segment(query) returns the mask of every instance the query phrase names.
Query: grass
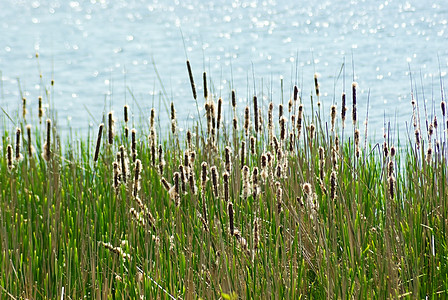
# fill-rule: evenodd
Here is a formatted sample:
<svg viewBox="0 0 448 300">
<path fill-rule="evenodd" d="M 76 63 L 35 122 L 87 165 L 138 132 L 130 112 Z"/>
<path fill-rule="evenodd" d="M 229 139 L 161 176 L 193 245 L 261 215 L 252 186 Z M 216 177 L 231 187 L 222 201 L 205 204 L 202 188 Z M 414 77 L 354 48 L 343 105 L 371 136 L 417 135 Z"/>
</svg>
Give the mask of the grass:
<svg viewBox="0 0 448 300">
<path fill-rule="evenodd" d="M 207 299 L 266 298 L 311 299 L 334 298 L 386 299 L 391 298 L 446 298 L 448 290 L 447 208 L 448 190 L 445 109 L 441 110 L 441 123 L 436 125 L 432 119 L 421 127 L 417 100 L 413 100 L 416 133 L 401 134 L 407 141 L 393 145 L 388 131 L 384 136 L 384 145 L 361 145 L 363 130 L 355 120 L 353 130 L 348 130 L 352 114 L 344 113 L 345 128 L 341 119 L 341 107 L 323 111 L 316 77 L 317 111 L 294 89 L 294 97 L 279 116 L 275 107 L 254 98 L 241 116 L 231 98 L 219 100 L 209 93 L 203 101 L 197 97 L 189 63 L 189 72 L 195 100 L 205 106 L 206 118 L 197 120 L 185 134 L 178 131 L 174 103 L 167 124 L 156 124 L 156 110 L 151 111 L 151 123 L 132 130 L 115 115 L 104 115 L 99 136 L 92 131 L 78 139 L 60 137 L 55 112 L 50 109 L 46 113 L 50 120 L 39 120 L 23 110 L 13 118 L 21 132 L 9 131 L 5 118 L 0 163 L 0 298 L 48 299 L 117 298 L 178 299 L 203 298 Z M 53 100 L 49 89 L 43 100 Z M 254 120 L 254 106 L 260 119 Z"/>
</svg>

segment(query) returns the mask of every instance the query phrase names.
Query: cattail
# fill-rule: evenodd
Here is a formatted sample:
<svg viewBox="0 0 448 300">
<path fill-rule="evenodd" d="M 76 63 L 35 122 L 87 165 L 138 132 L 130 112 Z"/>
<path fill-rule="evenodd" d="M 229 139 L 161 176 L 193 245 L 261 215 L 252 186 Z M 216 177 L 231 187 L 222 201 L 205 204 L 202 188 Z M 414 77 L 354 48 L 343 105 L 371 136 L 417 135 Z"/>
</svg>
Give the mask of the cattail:
<svg viewBox="0 0 448 300">
<path fill-rule="evenodd" d="M 216 127 L 219 132 L 222 116 L 222 98 L 219 98 L 218 101 L 218 105 L 217 120 Z"/>
<path fill-rule="evenodd" d="M 250 111 L 248 106 L 246 106 L 244 116 L 245 114 L 245 120 L 244 125 L 245 135 L 248 136 L 250 129 Z"/>
<path fill-rule="evenodd" d="M 393 175 L 391 175 L 390 177 L 389 175 L 388 182 L 388 186 L 389 194 L 391 199 L 394 199 L 394 187 L 395 179 Z"/>
<path fill-rule="evenodd" d="M 261 157 L 261 174 L 260 174 L 262 179 L 264 183 L 268 177 L 267 162 L 267 158 L 266 154 L 263 154 Z"/>
<path fill-rule="evenodd" d="M 336 147 L 332 147 L 332 159 L 333 169 L 337 170 L 338 168 L 338 153 L 336 149 Z"/>
<path fill-rule="evenodd" d="M 246 143 L 247 142 L 243 141 L 241 143 L 240 155 L 241 161 L 241 167 L 242 169 L 245 163 L 245 159 L 246 147 Z"/>
<path fill-rule="evenodd" d="M 333 202 L 336 198 L 336 194 L 337 178 L 336 179 L 337 173 L 334 171 L 333 170 L 330 176 L 330 197 Z"/>
<path fill-rule="evenodd" d="M 389 161 L 387 168 L 387 172 L 388 176 L 392 176 L 394 173 L 394 163 L 393 161 Z"/>
<path fill-rule="evenodd" d="M 336 105 L 332 105 L 331 108 L 331 131 L 334 131 L 335 125 L 336 116 L 337 112 L 337 108 Z"/>
<path fill-rule="evenodd" d="M 319 147 L 319 171 L 320 179 L 323 180 L 324 176 L 325 157 L 324 149 L 323 147 Z"/>
<path fill-rule="evenodd" d="M 288 104 L 288 112 L 291 113 L 293 106 L 293 100 L 291 99 L 289 99 Z"/>
<path fill-rule="evenodd" d="M 282 208 L 283 200 L 282 202 L 283 194 L 283 190 L 282 190 L 280 182 L 276 182 L 277 192 L 276 191 L 277 203 L 277 213 L 279 214 L 281 213 L 283 209 Z"/>
<path fill-rule="evenodd" d="M 258 249 L 259 239 L 259 229 L 258 218 L 255 216 L 253 224 L 253 242 L 254 256 Z"/>
<path fill-rule="evenodd" d="M 292 153 L 294 151 L 295 137 L 293 132 L 290 132 L 289 137 L 289 151 Z"/>
<path fill-rule="evenodd" d="M 390 154 L 391 158 L 395 158 L 394 157 L 396 154 L 396 150 L 394 146 L 391 146 L 390 149 Z"/>
<path fill-rule="evenodd" d="M 187 177 L 185 169 L 183 165 L 179 165 L 180 180 L 181 184 L 182 191 L 185 195 L 186 193 L 186 184 L 188 181 L 188 177 Z"/>
<path fill-rule="evenodd" d="M 150 128 L 154 128 L 155 122 L 155 108 L 153 108 L 151 109 L 150 118 Z"/>
<path fill-rule="evenodd" d="M 43 122 L 42 121 L 43 113 L 42 98 L 40 95 L 38 98 L 38 111 L 39 123 Z"/>
<path fill-rule="evenodd" d="M 420 134 L 418 129 L 416 129 L 415 131 L 416 143 L 418 149 L 420 145 Z"/>
<path fill-rule="evenodd" d="M 95 163 L 98 159 L 100 148 L 101 145 L 102 133 L 104 125 L 102 122 L 99 126 L 97 141 L 96 146 L 94 157 L 94 161 Z"/>
<path fill-rule="evenodd" d="M 181 176 L 179 172 L 175 172 L 173 175 L 174 184 L 173 188 L 174 188 L 172 192 L 173 194 L 172 198 L 174 199 L 175 205 L 176 207 L 180 205 L 180 176 Z"/>
<path fill-rule="evenodd" d="M 195 196 L 197 193 L 197 188 L 196 184 L 195 175 L 193 168 L 192 169 L 191 167 L 189 177 L 188 175 L 189 181 L 190 190 Z"/>
<path fill-rule="evenodd" d="M 358 83 L 354 82 L 352 84 L 352 98 L 353 104 L 352 117 L 353 125 L 356 125 L 357 118 L 356 99 L 356 94 L 357 84 Z"/>
<path fill-rule="evenodd" d="M 273 114 L 273 109 L 274 107 L 272 102 L 269 103 L 268 112 L 268 136 L 270 141 L 273 138 L 274 134 Z"/>
<path fill-rule="evenodd" d="M 339 138 L 337 135 L 335 138 L 335 149 L 338 154 L 339 154 L 340 147 Z"/>
<path fill-rule="evenodd" d="M 434 116 L 433 125 L 435 130 L 436 129 L 437 130 L 438 125 L 437 116 Z"/>
<path fill-rule="evenodd" d="M 383 145 L 383 149 L 384 157 L 388 157 L 389 152 L 388 147 L 386 141 L 384 141 Z"/>
<path fill-rule="evenodd" d="M 119 186 L 119 166 L 117 162 L 115 160 L 113 163 L 113 186 L 115 190 L 117 190 Z"/>
<path fill-rule="evenodd" d="M 280 145 L 279 144 L 278 140 L 276 136 L 274 136 L 272 140 L 272 145 L 276 154 L 278 153 Z"/>
<path fill-rule="evenodd" d="M 34 149 L 32 145 L 31 132 L 31 126 L 29 123 L 26 127 L 28 140 L 28 153 L 30 157 L 31 157 L 34 151 Z"/>
<path fill-rule="evenodd" d="M 203 72 L 203 83 L 204 93 L 204 97 L 207 101 L 208 95 L 207 80 L 206 72 Z"/>
<path fill-rule="evenodd" d="M 346 113 L 347 109 L 346 104 L 346 95 L 344 91 L 342 94 L 342 107 L 341 112 L 342 126 L 344 129 L 345 125 Z"/>
<path fill-rule="evenodd" d="M 125 184 L 127 180 L 128 170 L 128 166 L 126 154 L 125 149 L 123 145 L 121 145 L 119 149 L 120 150 L 121 158 L 121 167 L 122 179 Z"/>
<path fill-rule="evenodd" d="M 231 93 L 231 100 L 232 106 L 235 111 L 236 108 L 236 95 L 235 90 L 232 90 Z"/>
<path fill-rule="evenodd" d="M 277 178 L 281 178 L 282 176 L 282 174 L 283 172 L 281 163 L 279 162 L 276 167 L 275 170 L 275 175 Z"/>
<path fill-rule="evenodd" d="M 255 132 L 258 133 L 259 128 L 259 124 L 258 109 L 257 96 L 254 96 L 253 99 L 253 104 L 254 120 Z"/>
<path fill-rule="evenodd" d="M 281 104 L 280 103 L 278 107 L 279 113 L 279 122 L 280 120 L 283 116 L 283 105 Z"/>
<path fill-rule="evenodd" d="M 170 183 L 163 177 L 161 179 L 161 183 L 164 188 L 166 191 L 170 191 L 171 189 L 172 188 Z"/>
<path fill-rule="evenodd" d="M 114 134 L 114 127 L 113 112 L 109 112 L 108 117 L 108 142 L 111 146 L 113 144 Z"/>
<path fill-rule="evenodd" d="M 258 182 L 258 178 L 259 172 L 257 167 L 254 167 L 252 173 L 252 195 L 254 200 L 255 200 L 259 192 Z"/>
<path fill-rule="evenodd" d="M 187 60 L 187 68 L 189 76 L 190 84 L 192 89 L 193 97 L 196 101 L 197 97 L 196 89 L 192 72 L 191 67 L 189 60 Z"/>
<path fill-rule="evenodd" d="M 189 156 L 190 154 L 190 165 L 193 165 L 195 161 L 196 153 L 195 151 L 190 151 Z"/>
<path fill-rule="evenodd" d="M 166 163 L 164 159 L 163 150 L 162 146 L 160 143 L 158 148 L 159 160 L 159 172 L 161 176 L 163 173 L 164 167 Z"/>
<path fill-rule="evenodd" d="M 319 87 L 318 79 L 318 75 L 316 72 L 314 75 L 314 82 L 316 95 L 319 99 L 320 94 Z"/>
<path fill-rule="evenodd" d="M 22 99 L 22 113 L 24 120 L 25 118 L 27 113 L 26 104 L 27 99 L 24 96 Z"/>
<path fill-rule="evenodd" d="M 429 165 L 432 160 L 432 154 L 433 150 L 432 150 L 431 146 L 430 146 L 427 151 L 426 158 L 427 163 L 428 163 Z"/>
<path fill-rule="evenodd" d="M 251 194 L 250 181 L 249 167 L 246 165 L 244 165 L 242 169 L 242 186 L 243 184 L 242 191 L 242 196 L 245 200 Z"/>
<path fill-rule="evenodd" d="M 51 156 L 51 120 L 49 119 L 48 118 L 46 122 L 47 124 L 46 137 L 46 141 L 43 147 L 44 149 L 42 156 L 45 159 L 43 160 L 49 161 Z"/>
<path fill-rule="evenodd" d="M 434 127 L 432 123 L 429 124 L 429 125 L 428 133 L 430 140 L 434 132 Z M 431 140 L 430 141 L 431 143 Z"/>
<path fill-rule="evenodd" d="M 312 141 L 314 137 L 315 133 L 315 126 L 314 124 L 310 124 L 309 130 L 310 134 L 310 137 L 311 143 L 312 145 Z"/>
<path fill-rule="evenodd" d="M 192 149 L 192 134 L 190 130 L 187 130 L 186 137 L 187 144 L 187 148 L 190 150 Z"/>
<path fill-rule="evenodd" d="M 10 145 L 8 145 L 7 148 L 7 165 L 10 172 L 12 170 L 14 166 L 13 165 L 13 147 Z"/>
<path fill-rule="evenodd" d="M 207 164 L 206 162 L 202 162 L 201 167 L 201 185 L 203 190 L 205 190 L 206 186 L 206 184 L 208 180 L 207 174 L 208 174 L 207 168 Z"/>
<path fill-rule="evenodd" d="M 136 144 L 136 130 L 134 127 L 131 131 L 131 145 L 132 161 L 135 162 L 136 160 L 137 155 Z"/>
<path fill-rule="evenodd" d="M 138 192 L 140 189 L 140 178 L 142 165 L 141 167 L 141 162 L 138 158 L 135 162 L 134 178 L 133 189 L 133 196 L 137 198 Z"/>
<path fill-rule="evenodd" d="M 255 155 L 256 149 L 256 140 L 254 136 L 251 136 L 250 141 L 250 150 L 252 155 Z"/>
<path fill-rule="evenodd" d="M 211 170 L 212 179 L 213 189 L 214 196 L 217 197 L 219 196 L 218 189 L 218 173 L 217 168 L 216 166 L 212 166 L 210 170 Z"/>
<path fill-rule="evenodd" d="M 301 132 L 302 127 L 303 113 L 303 104 L 300 104 L 298 108 L 297 121 L 297 136 L 299 139 Z"/>
<path fill-rule="evenodd" d="M 227 205 L 229 220 L 229 224 L 230 234 L 233 235 L 234 235 L 234 217 L 233 206 L 232 202 L 228 202 L 228 207 Z"/>
<path fill-rule="evenodd" d="M 20 151 L 21 149 L 21 130 L 22 129 L 18 128 L 16 130 L 16 138 L 15 153 L 15 157 L 16 161 L 21 161 L 23 158 L 23 156 Z"/>
<path fill-rule="evenodd" d="M 294 89 L 293 97 L 294 101 L 297 101 L 298 99 L 298 88 L 295 84 Z"/>
<path fill-rule="evenodd" d="M 355 129 L 354 134 L 354 138 L 355 146 L 359 146 L 360 136 L 360 131 L 357 129 Z"/>
<path fill-rule="evenodd" d="M 224 190 L 224 198 L 225 202 L 229 202 L 229 174 L 228 172 L 224 172 L 223 174 Z"/>
<path fill-rule="evenodd" d="M 176 112 L 174 107 L 174 103 L 172 101 L 171 104 L 171 130 L 174 135 L 176 131 Z"/>
<path fill-rule="evenodd" d="M 446 111 L 446 103 L 443 99 L 441 102 L 441 106 L 442 116 L 445 117 Z"/>
<path fill-rule="evenodd" d="M 280 137 L 281 141 L 284 141 L 286 138 L 286 123 L 287 121 L 285 117 L 282 117 L 279 122 L 280 128 Z"/>
<path fill-rule="evenodd" d="M 129 106 L 128 105 L 124 105 L 124 121 L 126 124 L 129 120 L 128 111 L 129 110 Z"/>
<path fill-rule="evenodd" d="M 233 120 L 233 129 L 236 131 L 238 127 L 238 122 L 236 117 L 234 117 Z"/>
</svg>

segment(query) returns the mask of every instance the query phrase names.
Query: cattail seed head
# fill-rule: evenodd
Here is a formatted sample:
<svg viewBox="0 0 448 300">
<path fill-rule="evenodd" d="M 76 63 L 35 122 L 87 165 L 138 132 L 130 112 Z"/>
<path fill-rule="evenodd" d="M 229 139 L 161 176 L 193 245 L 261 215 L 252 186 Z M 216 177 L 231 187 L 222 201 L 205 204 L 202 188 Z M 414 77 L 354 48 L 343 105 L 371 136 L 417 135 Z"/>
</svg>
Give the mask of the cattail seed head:
<svg viewBox="0 0 448 300">
<path fill-rule="evenodd" d="M 430 147 L 432 146 L 430 146 L 427 151 L 426 158 L 427 163 L 430 164 L 432 160 L 432 155 L 433 149 Z"/>
<path fill-rule="evenodd" d="M 222 98 L 219 98 L 218 101 L 218 105 L 217 120 L 216 127 L 218 131 L 220 128 L 220 126 L 222 118 L 222 100 L 223 102 Z"/>
<path fill-rule="evenodd" d="M 16 130 L 16 138 L 15 153 L 15 157 L 16 161 L 21 161 L 23 158 L 23 156 L 20 151 L 21 149 L 21 130 L 22 129 L 18 128 Z"/>
<path fill-rule="evenodd" d="M 385 157 L 388 157 L 389 152 L 388 147 L 386 141 L 383 143 L 383 152 Z"/>
<path fill-rule="evenodd" d="M 245 135 L 248 136 L 250 129 L 250 111 L 248 106 L 246 106 L 244 116 L 245 114 L 245 120 L 244 125 Z"/>
<path fill-rule="evenodd" d="M 242 168 L 242 186 L 243 184 L 242 192 L 242 196 L 245 200 L 251 194 L 250 181 L 249 167 L 246 165 L 245 164 Z"/>
<path fill-rule="evenodd" d="M 233 129 L 236 131 L 238 128 L 238 121 L 236 117 L 234 117 L 233 120 Z"/>
<path fill-rule="evenodd" d="M 315 131 L 315 126 L 314 124 L 310 124 L 309 130 L 310 134 L 310 138 L 312 142 L 313 137 L 314 139 Z"/>
<path fill-rule="evenodd" d="M 137 153 L 136 144 L 136 130 L 134 127 L 131 131 L 131 143 L 132 161 L 134 162 L 136 161 Z"/>
<path fill-rule="evenodd" d="M 285 117 L 281 117 L 283 118 L 280 118 L 280 138 L 283 142 L 286 138 L 286 123 L 287 121 Z"/>
<path fill-rule="evenodd" d="M 389 161 L 387 169 L 388 176 L 392 176 L 394 173 L 394 163 L 393 161 Z"/>
<path fill-rule="evenodd" d="M 354 134 L 354 138 L 355 146 L 359 146 L 360 137 L 360 133 L 359 129 L 355 129 Z"/>
<path fill-rule="evenodd" d="M 331 109 L 331 131 L 334 131 L 335 126 L 335 122 L 337 113 L 337 109 L 336 105 L 332 105 L 330 111 Z"/>
<path fill-rule="evenodd" d="M 7 165 L 10 172 L 12 170 L 14 166 L 13 165 L 13 147 L 10 145 L 8 145 L 7 148 Z"/>
<path fill-rule="evenodd" d="M 252 193 L 254 200 L 255 200 L 259 192 L 258 181 L 259 171 L 257 167 L 254 167 L 252 173 Z"/>
<path fill-rule="evenodd" d="M 278 107 L 279 113 L 279 120 L 282 118 L 283 114 L 283 105 L 281 104 L 280 103 Z"/>
<path fill-rule="evenodd" d="M 393 146 L 391 146 L 390 149 L 390 154 L 391 158 L 394 158 L 396 154 L 396 148 Z"/>
<path fill-rule="evenodd" d="M 235 90 L 232 90 L 231 93 L 231 102 L 233 109 L 236 109 L 236 95 Z"/>
<path fill-rule="evenodd" d="M 119 186 L 119 165 L 115 160 L 113 163 L 113 186 L 115 190 L 117 190 Z"/>
<path fill-rule="evenodd" d="M 197 188 L 196 184 L 195 175 L 193 168 L 190 168 L 190 172 L 188 178 L 189 178 L 189 182 L 190 190 L 193 195 L 196 195 L 197 193 Z"/>
<path fill-rule="evenodd" d="M 108 142 L 111 146 L 113 144 L 114 134 L 114 127 L 113 112 L 109 112 L 108 117 Z"/>
<path fill-rule="evenodd" d="M 283 202 L 283 191 L 280 182 L 276 182 L 276 184 L 275 184 L 277 188 L 276 196 L 277 200 L 277 213 L 280 214 L 283 210 L 282 206 Z"/>
<path fill-rule="evenodd" d="M 213 166 L 210 168 L 212 177 L 213 191 L 215 197 L 217 197 L 219 196 L 218 189 L 218 174 L 217 167 L 215 166 Z"/>
<path fill-rule="evenodd" d="M 441 102 L 441 106 L 442 116 L 445 117 L 446 113 L 446 103 L 443 99 Z"/>
<path fill-rule="evenodd" d="M 225 167 L 226 171 L 230 173 L 231 171 L 231 155 L 232 151 L 230 147 L 228 145 L 225 149 Z"/>
<path fill-rule="evenodd" d="M 258 218 L 255 216 L 253 224 L 253 242 L 254 256 L 258 249 L 259 239 L 259 229 Z"/>
<path fill-rule="evenodd" d="M 43 147 L 44 149 L 42 156 L 45 159 L 43 160 L 49 161 L 51 157 L 51 120 L 49 119 L 47 119 L 46 124 L 47 124 L 46 137 L 46 141 Z"/>
<path fill-rule="evenodd" d="M 174 188 L 172 192 L 172 197 L 174 201 L 176 207 L 180 205 L 180 178 L 181 176 L 179 172 L 175 172 L 173 175 L 174 184 Z"/>
<path fill-rule="evenodd" d="M 201 167 L 201 185 L 203 190 L 205 190 L 206 184 L 208 180 L 207 174 L 208 174 L 207 168 L 207 164 L 206 162 L 202 162 Z"/>
<path fill-rule="evenodd" d="M 291 113 L 293 106 L 293 100 L 291 99 L 289 99 L 288 104 L 288 112 Z"/>
<path fill-rule="evenodd" d="M 31 157 L 34 151 L 34 147 L 32 145 L 31 130 L 31 126 L 29 123 L 26 127 L 27 132 L 28 144 L 28 155 Z"/>
<path fill-rule="evenodd" d="M 129 116 L 128 113 L 129 107 L 128 105 L 124 105 L 124 121 L 126 124 L 129 120 Z"/>
<path fill-rule="evenodd" d="M 250 141 L 250 146 L 251 154 L 254 155 L 255 155 L 256 149 L 256 140 L 254 136 L 251 136 Z"/>
<path fill-rule="evenodd" d="M 164 188 L 166 191 L 170 191 L 171 187 L 171 185 L 163 176 L 161 179 L 161 183 Z"/>
<path fill-rule="evenodd" d="M 223 174 L 224 190 L 224 198 L 225 202 L 229 202 L 229 174 L 228 172 L 224 172 Z"/>
<path fill-rule="evenodd" d="M 319 147 L 319 171 L 320 179 L 323 180 L 324 176 L 325 157 L 324 149 L 321 145 L 321 147 Z"/>
<path fill-rule="evenodd" d="M 297 135 L 299 139 L 301 132 L 302 128 L 303 114 L 303 104 L 300 104 L 298 108 L 297 119 L 297 125 L 296 123 L 297 129 Z"/>
<path fill-rule="evenodd" d="M 142 165 L 141 167 L 141 162 L 138 158 L 135 162 L 134 178 L 133 189 L 133 196 L 136 197 L 138 196 L 138 192 L 140 189 L 140 178 Z"/>
<path fill-rule="evenodd" d="M 230 234 L 233 235 L 234 235 L 234 217 L 233 206 L 232 202 L 228 202 L 228 207 L 227 205 L 229 220 L 229 224 Z"/>
<path fill-rule="evenodd" d="M 430 123 L 429 126 L 428 133 L 430 138 L 431 138 L 434 132 L 434 127 L 432 123 Z"/>
<path fill-rule="evenodd" d="M 298 88 L 295 84 L 294 89 L 293 97 L 294 101 L 297 101 L 298 99 Z"/>
<path fill-rule="evenodd" d="M 308 195 L 308 196 L 312 194 L 312 190 L 311 185 L 312 184 L 307 183 L 303 184 L 303 187 L 302 187 L 304 194 Z"/>
<path fill-rule="evenodd" d="M 336 198 L 336 194 L 337 178 L 337 173 L 334 171 L 333 170 L 330 176 L 330 197 L 333 202 Z"/>
<path fill-rule="evenodd" d="M 434 116 L 433 125 L 435 130 L 436 128 L 437 130 L 438 125 L 437 116 Z"/>
<path fill-rule="evenodd" d="M 243 167 L 245 163 L 246 146 L 246 142 L 244 141 L 243 141 L 241 143 L 240 155 L 241 161 L 241 167 Z"/>
<path fill-rule="evenodd" d="M 346 102 L 346 95 L 344 91 L 342 94 L 342 103 L 341 116 L 343 129 L 345 127 L 346 111 L 347 111 Z"/>
<path fill-rule="evenodd" d="M 174 103 L 172 101 L 171 104 L 171 130 L 174 135 L 176 132 L 176 112 L 174 107 Z"/>
<path fill-rule="evenodd" d="M 415 131 L 416 143 L 418 149 L 420 145 L 420 133 L 418 129 L 416 129 Z"/>
<path fill-rule="evenodd" d="M 192 89 L 193 97 L 196 101 L 197 97 L 196 89 L 192 72 L 191 66 L 189 60 L 187 60 L 186 65 L 187 63 L 187 68 L 189 76 L 190 84 Z"/>
<path fill-rule="evenodd" d="M 207 77 L 206 72 L 203 72 L 203 83 L 204 93 L 204 97 L 207 101 L 208 95 L 207 81 Z"/>
<path fill-rule="evenodd" d="M 102 123 L 99 125 L 98 134 L 96 146 L 94 157 L 94 161 L 95 163 L 98 159 L 101 143 L 102 135 L 104 124 Z"/>
<path fill-rule="evenodd" d="M 164 170 L 164 167 L 166 163 L 164 159 L 163 147 L 160 143 L 158 149 L 159 159 L 159 174 L 162 175 Z"/>
<path fill-rule="evenodd" d="M 27 99 L 24 96 L 22 99 L 22 115 L 25 120 L 25 118 L 27 113 L 26 104 Z"/>
<path fill-rule="evenodd" d="M 40 95 L 38 98 L 38 111 L 39 123 L 41 123 L 43 115 L 42 97 Z"/>
<path fill-rule="evenodd" d="M 320 95 L 319 86 L 318 79 L 318 75 L 316 72 L 314 75 L 314 81 L 316 96 L 319 97 Z"/>
<path fill-rule="evenodd" d="M 257 96 L 254 96 L 253 99 L 254 118 L 255 133 L 256 132 L 258 132 L 259 128 L 259 122 L 258 109 Z"/>
<path fill-rule="evenodd" d="M 391 199 L 394 199 L 394 187 L 395 179 L 393 175 L 392 175 L 388 177 L 388 186 L 389 194 Z"/>
<path fill-rule="evenodd" d="M 290 132 L 289 137 L 289 151 L 292 153 L 294 150 L 295 141 L 295 137 L 293 132 Z"/>
<path fill-rule="evenodd" d="M 150 119 L 150 128 L 154 128 L 155 122 L 155 108 L 151 108 Z"/>
<path fill-rule="evenodd" d="M 357 84 L 358 83 L 354 82 L 352 84 L 352 101 L 353 105 L 352 116 L 353 125 L 356 125 L 357 117 L 356 105 L 357 97 L 356 92 L 357 88 Z"/>
</svg>

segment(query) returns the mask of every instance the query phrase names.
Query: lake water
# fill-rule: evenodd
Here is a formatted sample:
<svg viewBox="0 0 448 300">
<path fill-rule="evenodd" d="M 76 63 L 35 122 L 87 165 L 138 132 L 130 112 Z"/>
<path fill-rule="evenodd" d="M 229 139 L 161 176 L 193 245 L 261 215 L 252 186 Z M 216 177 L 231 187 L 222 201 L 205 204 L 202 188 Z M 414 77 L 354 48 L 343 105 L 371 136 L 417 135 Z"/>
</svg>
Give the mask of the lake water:
<svg viewBox="0 0 448 300">
<path fill-rule="evenodd" d="M 198 89 L 198 95 L 202 93 L 202 71 L 206 71 L 211 79 L 214 95 L 223 97 L 228 104 L 230 87 L 236 88 L 241 107 L 256 92 L 266 105 L 271 100 L 277 103 L 282 102 L 280 78 L 284 81 L 283 101 L 288 102 L 294 83 L 299 85 L 306 105 L 313 90 L 313 73 L 318 72 L 323 105 L 327 112 L 335 97 L 337 105 L 344 87 L 342 77 L 334 84 L 345 59 L 345 87 L 349 92 L 353 76 L 359 85 L 359 119 L 365 118 L 368 94 L 370 88 L 369 128 L 372 136 L 381 137 L 384 119 L 404 129 L 411 116 L 409 66 L 415 77 L 419 100 L 423 100 L 423 91 L 430 110 L 434 104 L 436 113 L 440 115 L 440 76 L 445 84 L 448 65 L 448 6 L 446 0 L 426 1 L 315 1 L 211 1 L 189 0 L 184 1 L 92 0 L 67 1 L 59 0 L 1 0 L 0 5 L 0 69 L 2 73 L 1 108 L 13 115 L 22 108 L 17 78 L 20 78 L 21 89 L 28 99 L 31 112 L 36 114 L 38 97 L 54 78 L 54 106 L 57 110 L 61 131 L 69 125 L 81 132 L 90 125 L 96 127 L 105 111 L 113 108 L 120 119 L 123 104 L 128 103 L 136 114 L 140 114 L 138 105 L 147 116 L 153 103 L 158 107 L 162 93 L 175 103 L 181 127 L 197 115 L 189 84 L 185 62 L 187 55 L 191 62 Z M 162 122 L 168 117 L 162 104 L 160 116 Z M 160 75 L 161 85 L 155 71 L 153 61 Z M 42 72 L 42 85 L 38 73 Z M 12 129 L 16 125 L 6 122 Z M 39 61 L 34 57 L 39 52 Z M 202 98 L 198 98 L 202 109 Z"/>
</svg>

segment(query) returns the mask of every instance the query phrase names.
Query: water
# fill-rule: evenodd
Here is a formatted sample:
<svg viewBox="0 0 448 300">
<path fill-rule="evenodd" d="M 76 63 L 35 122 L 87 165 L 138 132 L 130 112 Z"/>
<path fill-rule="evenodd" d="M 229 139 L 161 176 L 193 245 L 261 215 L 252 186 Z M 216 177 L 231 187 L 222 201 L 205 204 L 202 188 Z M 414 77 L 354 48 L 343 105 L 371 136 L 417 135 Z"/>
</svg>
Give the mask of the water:
<svg viewBox="0 0 448 300">
<path fill-rule="evenodd" d="M 191 94 L 185 62 L 187 54 L 191 62 L 198 89 L 198 95 L 202 93 L 202 73 L 205 69 L 212 80 L 214 95 L 223 97 L 228 104 L 230 87 L 236 88 L 241 107 L 256 92 L 266 106 L 269 101 L 281 102 L 280 77 L 284 81 L 283 101 L 288 101 L 294 84 L 300 85 L 306 105 L 313 88 L 313 74 L 318 71 L 324 108 L 327 112 L 334 99 L 338 105 L 343 86 L 342 76 L 335 82 L 345 58 L 345 88 L 349 91 L 353 76 L 359 84 L 359 119 L 365 119 L 368 93 L 370 89 L 369 126 L 373 136 L 381 137 L 384 119 L 404 129 L 411 116 L 409 66 L 415 77 L 419 100 L 427 99 L 428 109 L 440 114 L 440 76 L 445 83 L 448 66 L 448 8 L 444 0 L 428 1 L 301 1 L 297 5 L 288 0 L 269 1 L 211 1 L 189 0 L 184 1 L 92 0 L 67 1 L 59 0 L 2 0 L 0 4 L 0 68 L 2 75 L 1 107 L 13 116 L 21 108 L 21 100 L 17 77 L 34 115 L 37 109 L 37 98 L 54 77 L 54 106 L 57 110 L 61 130 L 71 127 L 81 130 L 99 123 L 104 113 L 113 108 L 121 119 L 121 106 L 128 102 L 135 113 L 149 115 L 149 108 L 153 105 L 159 108 L 161 121 L 168 117 L 161 99 L 173 100 L 176 106 L 181 127 L 197 115 Z M 153 61 L 160 75 L 160 81 L 156 74 Z M 39 61 L 34 57 L 39 52 Z M 7 126 L 16 126 L 7 121 Z M 43 75 L 41 84 L 39 73 Z"/>
</svg>

